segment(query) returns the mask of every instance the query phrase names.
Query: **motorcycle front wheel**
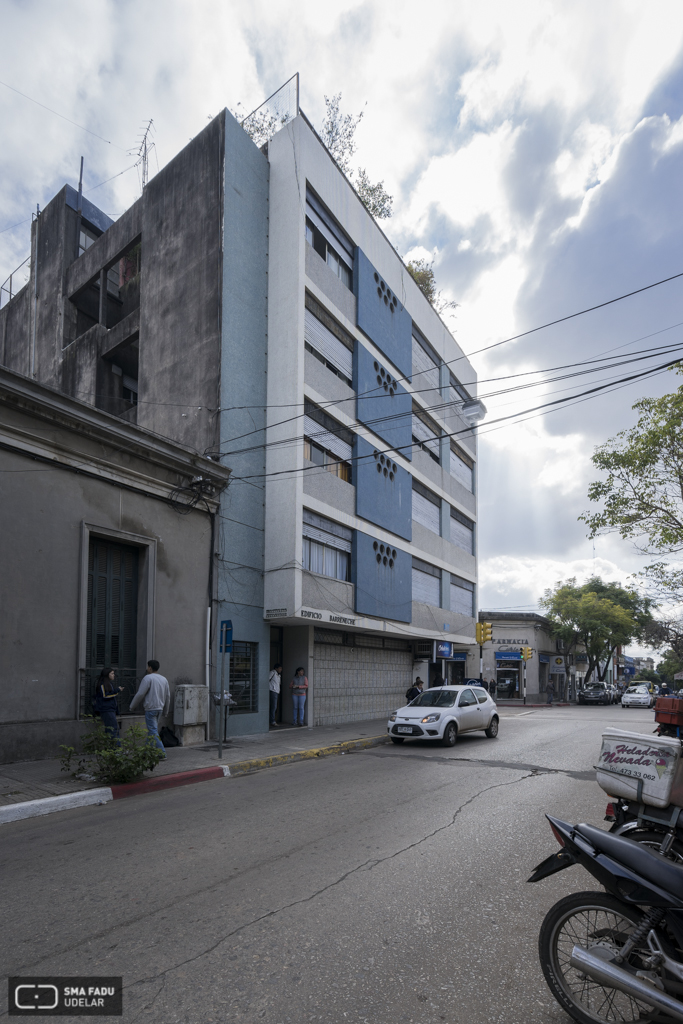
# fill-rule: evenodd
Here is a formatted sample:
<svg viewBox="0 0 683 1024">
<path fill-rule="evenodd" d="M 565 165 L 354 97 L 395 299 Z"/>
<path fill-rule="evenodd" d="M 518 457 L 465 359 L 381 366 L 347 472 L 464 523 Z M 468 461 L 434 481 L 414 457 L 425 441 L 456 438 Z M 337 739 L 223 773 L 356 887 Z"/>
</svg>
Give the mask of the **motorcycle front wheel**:
<svg viewBox="0 0 683 1024">
<path fill-rule="evenodd" d="M 626 907 L 615 898 L 603 892 L 581 892 L 564 898 L 553 906 L 544 919 L 539 936 L 539 957 L 545 980 L 558 1003 L 573 1019 L 583 1024 L 628 1024 L 650 1020 L 654 1013 L 653 1008 L 616 989 L 605 987 L 572 967 L 570 961 L 573 946 L 577 945 L 607 960 L 617 955 L 643 917 L 637 908 Z M 643 939 L 621 966 L 634 971 L 645 969 L 644 961 L 651 953 Z"/>
</svg>

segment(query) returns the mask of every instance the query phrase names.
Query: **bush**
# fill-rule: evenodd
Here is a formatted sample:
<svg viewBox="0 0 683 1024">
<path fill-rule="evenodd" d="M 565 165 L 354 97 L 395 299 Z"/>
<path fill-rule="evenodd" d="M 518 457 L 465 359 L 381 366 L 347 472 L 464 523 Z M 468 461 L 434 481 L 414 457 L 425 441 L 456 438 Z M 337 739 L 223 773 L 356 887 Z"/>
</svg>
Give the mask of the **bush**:
<svg viewBox="0 0 683 1024">
<path fill-rule="evenodd" d="M 137 725 L 133 725 L 119 740 L 115 739 L 106 731 L 101 719 L 92 719 L 92 730 L 82 737 L 82 750 L 79 755 L 73 747 L 61 745 L 63 752 L 60 759 L 63 771 L 70 771 L 74 777 L 89 775 L 93 780 L 107 785 L 132 782 L 141 779 L 144 772 L 153 770 L 164 757 L 163 751 L 159 749 L 146 731 Z M 75 759 L 77 767 L 71 770 Z"/>
</svg>

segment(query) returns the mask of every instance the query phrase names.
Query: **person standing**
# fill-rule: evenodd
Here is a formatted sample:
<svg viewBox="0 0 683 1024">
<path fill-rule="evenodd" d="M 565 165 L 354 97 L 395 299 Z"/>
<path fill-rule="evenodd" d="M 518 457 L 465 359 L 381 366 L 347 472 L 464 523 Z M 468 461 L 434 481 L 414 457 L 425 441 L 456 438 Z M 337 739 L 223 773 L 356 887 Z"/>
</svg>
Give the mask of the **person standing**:
<svg viewBox="0 0 683 1024">
<path fill-rule="evenodd" d="M 119 728 L 117 717 L 119 711 L 117 699 L 119 693 L 123 691 L 123 686 L 115 686 L 115 669 L 103 668 L 97 681 L 93 707 L 95 711 L 100 717 L 107 733 L 114 739 L 119 740 Z"/>
<path fill-rule="evenodd" d="M 276 716 L 277 707 L 281 686 L 281 681 L 282 665 L 276 662 L 271 672 L 269 678 L 269 695 L 270 727 L 277 727 Z"/>
<path fill-rule="evenodd" d="M 546 687 L 547 691 L 547 704 L 552 705 L 554 694 L 554 680 L 550 677 Z"/>
<path fill-rule="evenodd" d="M 489 684 L 489 693 L 491 697 L 496 697 L 496 681 L 492 677 Z"/>
<path fill-rule="evenodd" d="M 168 680 L 158 672 L 160 665 L 157 660 L 150 660 L 147 665 L 147 673 L 141 681 L 137 691 L 130 705 L 131 712 L 142 700 L 145 716 L 145 721 L 149 737 L 165 754 L 165 749 L 159 737 L 158 726 L 160 716 L 167 714 L 170 707 L 170 689 Z"/>
<path fill-rule="evenodd" d="M 293 724 L 296 726 L 304 726 L 304 711 L 307 693 L 309 685 L 303 666 L 296 669 L 294 680 L 290 682 L 289 687 L 292 693 L 293 705 Z"/>
<path fill-rule="evenodd" d="M 435 688 L 444 686 L 444 680 L 440 673 L 436 672 L 438 673 L 434 676 L 430 685 L 430 688 Z"/>
</svg>

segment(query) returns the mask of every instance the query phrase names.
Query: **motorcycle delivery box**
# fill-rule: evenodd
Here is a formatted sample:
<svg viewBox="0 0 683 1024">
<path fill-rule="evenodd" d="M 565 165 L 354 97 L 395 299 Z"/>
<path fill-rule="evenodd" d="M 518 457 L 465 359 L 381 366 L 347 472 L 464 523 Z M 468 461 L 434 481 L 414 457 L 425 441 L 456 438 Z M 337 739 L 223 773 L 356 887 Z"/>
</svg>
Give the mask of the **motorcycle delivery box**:
<svg viewBox="0 0 683 1024">
<path fill-rule="evenodd" d="M 672 803 L 683 807 L 683 763 L 681 757 L 681 742 L 679 738 L 638 734 L 616 729 L 608 728 L 603 732 L 600 756 L 596 766 L 598 783 L 604 791 L 613 797 L 635 800 L 655 807 L 664 808 Z"/>
</svg>

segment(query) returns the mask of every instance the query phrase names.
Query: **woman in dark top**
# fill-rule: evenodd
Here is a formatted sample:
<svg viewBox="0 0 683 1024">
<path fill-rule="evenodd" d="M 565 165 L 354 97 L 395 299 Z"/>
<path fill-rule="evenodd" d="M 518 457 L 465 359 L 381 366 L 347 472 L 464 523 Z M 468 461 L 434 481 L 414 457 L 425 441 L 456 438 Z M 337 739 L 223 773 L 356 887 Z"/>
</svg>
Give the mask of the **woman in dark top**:
<svg viewBox="0 0 683 1024">
<path fill-rule="evenodd" d="M 104 668 L 101 672 L 96 685 L 95 698 L 93 703 L 94 709 L 100 716 L 108 734 L 115 739 L 119 739 L 119 728 L 117 719 L 118 709 L 117 695 L 124 690 L 123 686 L 115 687 L 115 670 Z"/>
</svg>

